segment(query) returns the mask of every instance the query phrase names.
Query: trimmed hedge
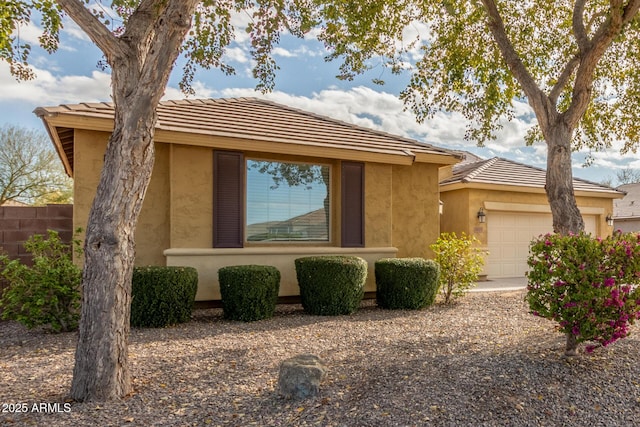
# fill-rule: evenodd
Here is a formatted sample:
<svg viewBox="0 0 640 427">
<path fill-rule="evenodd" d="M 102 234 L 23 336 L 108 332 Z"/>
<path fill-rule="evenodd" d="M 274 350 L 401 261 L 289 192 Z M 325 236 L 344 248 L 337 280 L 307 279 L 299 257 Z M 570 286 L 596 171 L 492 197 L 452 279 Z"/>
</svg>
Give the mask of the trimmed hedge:
<svg viewBox="0 0 640 427">
<path fill-rule="evenodd" d="M 297 278 L 300 289 L 301 302 L 304 309 L 308 314 L 323 315 L 333 315 L 350 314 L 357 310 L 364 295 L 364 287 L 367 275 L 367 263 L 364 259 L 354 256 L 314 256 L 295 259 L 295 265 Z"/>
<path fill-rule="evenodd" d="M 161 327 L 186 322 L 190 320 L 197 290 L 198 280 L 198 274 L 196 269 L 192 267 L 178 267 L 150 266 L 148 267 L 135 267 L 133 272 L 132 283 L 131 326 L 138 327 Z"/>
<path fill-rule="evenodd" d="M 226 319 L 245 321 L 254 321 L 272 317 L 274 313 L 278 296 L 281 276 L 279 271 L 276 267 L 260 265 L 239 265 L 220 268 L 218 274 L 222 299 L 223 313 Z"/>
<path fill-rule="evenodd" d="M 377 290 L 376 295 L 377 304 L 381 307 L 387 309 L 420 309 L 432 305 L 435 300 L 439 284 L 440 268 L 434 261 L 421 258 L 387 258 L 376 261 L 375 266 L 375 274 Z"/>
</svg>

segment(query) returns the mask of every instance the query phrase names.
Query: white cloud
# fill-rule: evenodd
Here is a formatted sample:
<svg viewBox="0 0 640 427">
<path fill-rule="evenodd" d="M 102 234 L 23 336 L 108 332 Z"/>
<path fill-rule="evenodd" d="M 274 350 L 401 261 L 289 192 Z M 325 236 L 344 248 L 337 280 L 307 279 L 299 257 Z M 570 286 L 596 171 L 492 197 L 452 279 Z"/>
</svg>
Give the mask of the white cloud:
<svg viewBox="0 0 640 427">
<path fill-rule="evenodd" d="M 248 52 L 244 49 L 239 47 L 230 47 L 226 49 L 224 61 L 229 62 L 233 62 L 246 63 L 250 61 Z"/>
<path fill-rule="evenodd" d="M 87 35 L 75 22 L 68 17 L 63 18 L 63 26 L 62 33 L 68 36 L 73 39 L 84 42 L 92 43 L 91 39 Z"/>
<path fill-rule="evenodd" d="M 290 57 L 296 57 L 298 53 L 290 51 L 281 47 L 275 47 L 273 50 L 273 56 Z"/>
<path fill-rule="evenodd" d="M 21 44 L 24 43 L 28 43 L 34 46 L 39 44 L 38 38 L 43 34 L 43 30 L 36 25 L 31 21 L 30 21 L 24 25 L 19 25 L 17 29 L 14 31 L 13 35 L 19 39 Z"/>
<path fill-rule="evenodd" d="M 90 76 L 71 75 L 63 76 L 55 75 L 48 71 L 32 67 L 37 75 L 36 79 L 30 81 L 18 82 L 10 74 L 8 65 L 0 61 L 0 101 L 9 101 L 13 100 L 34 103 L 34 105 L 52 105 L 64 103 L 106 101 L 110 99 L 111 90 L 110 88 L 111 78 L 109 74 L 97 71 L 93 71 Z"/>
</svg>

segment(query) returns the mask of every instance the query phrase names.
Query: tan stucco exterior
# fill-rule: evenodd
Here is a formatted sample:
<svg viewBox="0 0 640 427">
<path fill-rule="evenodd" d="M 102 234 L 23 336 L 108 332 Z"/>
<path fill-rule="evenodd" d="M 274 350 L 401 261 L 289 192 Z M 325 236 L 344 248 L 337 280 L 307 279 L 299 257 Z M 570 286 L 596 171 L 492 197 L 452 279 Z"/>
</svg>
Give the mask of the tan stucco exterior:
<svg viewBox="0 0 640 427">
<path fill-rule="evenodd" d="M 186 145 L 180 139 L 174 142 L 156 142 L 156 159 L 150 184 L 136 230 L 136 265 L 190 265 L 199 269 L 199 281 L 198 300 L 219 299 L 217 269 L 226 265 L 251 264 L 276 265 L 282 272 L 281 296 L 298 295 L 293 259 L 303 256 L 325 254 L 341 254 L 360 255 L 369 262 L 369 274 L 366 291 L 375 291 L 374 260 L 384 257 L 430 256 L 429 245 L 434 242 L 439 234 L 438 191 L 438 168 L 442 165 L 417 162 L 411 165 L 397 165 L 365 161 L 364 199 L 365 203 L 365 248 L 341 248 L 340 235 L 340 160 L 296 155 L 276 154 L 259 151 L 244 151 L 245 158 L 321 163 L 331 165 L 331 242 L 322 244 L 301 244 L 295 245 L 246 243 L 242 249 L 213 249 L 213 147 L 216 143 L 215 138 L 206 146 Z M 74 147 L 74 226 L 85 228 L 102 167 L 102 161 L 109 136 L 107 132 L 75 129 Z M 229 145 L 226 137 L 223 145 Z"/>
<path fill-rule="evenodd" d="M 543 189 L 510 188 L 509 186 L 487 186 L 491 188 L 482 188 L 479 184 L 475 187 L 459 188 L 452 190 L 441 188 L 440 198 L 444 204 L 440 223 L 442 232 L 449 232 L 464 233 L 475 236 L 483 246 L 487 244 L 487 223 L 480 224 L 476 215 L 482 207 L 488 217 L 494 210 L 520 212 L 528 212 L 549 213 L 550 209 L 547 197 Z M 596 215 L 596 233 L 600 236 L 611 235 L 612 227 L 608 226 L 605 217 L 613 212 L 613 197 L 590 197 L 583 195 L 576 197 L 577 205 L 583 215 Z"/>
</svg>

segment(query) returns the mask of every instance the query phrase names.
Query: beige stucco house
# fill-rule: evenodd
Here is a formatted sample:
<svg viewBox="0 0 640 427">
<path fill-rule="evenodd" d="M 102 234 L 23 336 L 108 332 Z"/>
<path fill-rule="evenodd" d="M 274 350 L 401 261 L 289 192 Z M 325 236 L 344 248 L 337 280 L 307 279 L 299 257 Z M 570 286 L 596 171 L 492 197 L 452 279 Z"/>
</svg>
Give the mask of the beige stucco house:
<svg viewBox="0 0 640 427">
<path fill-rule="evenodd" d="M 198 300 L 220 299 L 217 271 L 223 265 L 264 264 L 277 266 L 282 274 L 280 296 L 298 295 L 293 259 L 308 255 L 339 254 L 359 255 L 369 261 L 370 269 L 366 291 L 375 291 L 373 261 L 382 257 L 430 256 L 428 246 L 439 236 L 439 168 L 459 162 L 460 156 L 449 151 L 408 139 L 360 127 L 260 99 L 240 98 L 169 101 L 159 104 L 156 134 L 156 162 L 136 233 L 136 265 L 180 265 L 197 267 L 199 274 Z M 38 108 L 35 112 L 43 120 L 68 174 L 74 177 L 74 227 L 85 227 L 102 166 L 104 150 L 113 127 L 113 105 L 107 102 Z"/>
<path fill-rule="evenodd" d="M 489 278 L 522 277 L 527 269 L 526 263 L 530 241 L 535 237 L 553 231 L 551 212 L 545 191 L 546 171 L 499 157 L 484 160 L 471 156 L 464 161 L 441 170 L 440 195 L 444 207 L 441 219 L 441 232 L 465 233 L 477 237 L 483 249 L 487 249 L 489 254 L 486 260 L 485 273 Z M 583 217 L 586 231 L 598 236 L 610 235 L 613 229 L 609 224 L 613 211 L 613 201 L 623 197 L 624 193 L 606 186 L 575 178 L 573 183 L 578 206 Z"/>
</svg>

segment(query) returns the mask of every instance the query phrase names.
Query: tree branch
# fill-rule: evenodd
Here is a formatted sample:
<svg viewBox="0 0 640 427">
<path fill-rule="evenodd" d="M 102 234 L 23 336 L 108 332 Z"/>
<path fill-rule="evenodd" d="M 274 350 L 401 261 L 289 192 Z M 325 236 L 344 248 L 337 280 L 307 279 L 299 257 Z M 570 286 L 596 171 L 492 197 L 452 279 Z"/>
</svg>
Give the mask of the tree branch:
<svg viewBox="0 0 640 427">
<path fill-rule="evenodd" d="M 121 39 L 134 44 L 131 48 L 140 53 L 147 50 L 143 45 L 147 45 L 154 29 L 154 24 L 157 20 L 158 16 L 163 13 L 167 6 L 166 2 L 160 5 L 155 0 L 143 0 L 129 18 L 125 31 Z M 140 62 L 145 62 L 144 59 Z"/>
<path fill-rule="evenodd" d="M 566 86 L 569 82 L 571 76 L 580 63 L 580 57 L 579 53 L 572 57 L 566 65 L 558 79 L 556 83 L 553 87 L 549 95 L 549 100 L 553 105 L 557 105 L 558 98 Z"/>
<path fill-rule="evenodd" d="M 580 52 L 587 50 L 589 45 L 589 40 L 585 29 L 584 22 L 584 7 L 587 0 L 577 0 L 574 6 L 572 21 L 573 30 Z"/>
<path fill-rule="evenodd" d="M 159 74 L 171 69 L 179 52 L 179 47 L 183 43 L 185 35 L 190 27 L 193 14 L 196 6 L 200 0 L 173 0 L 167 2 L 156 18 L 152 20 L 149 24 L 153 31 L 147 32 L 152 38 L 148 41 L 149 49 L 142 68 L 142 79 L 145 81 L 154 81 L 165 78 Z M 163 93 L 159 93 L 156 102 L 158 102 Z"/>
<path fill-rule="evenodd" d="M 613 41 L 622 31 L 625 24 L 631 21 L 636 15 L 640 7 L 640 0 L 630 0 L 624 7 L 621 0 L 610 0 L 609 17 L 600 25 L 591 41 L 589 48 L 581 52 L 580 64 L 577 71 L 571 104 L 563 115 L 567 124 L 573 127 L 580 121 L 591 99 L 595 69 L 599 61 Z"/>
<path fill-rule="evenodd" d="M 71 18 L 90 38 L 101 50 L 105 55 L 110 64 L 115 57 L 122 56 L 123 51 L 120 40 L 104 26 L 100 20 L 96 17 L 84 6 L 82 1 L 76 0 L 57 0 L 58 4 Z"/>
<path fill-rule="evenodd" d="M 549 127 L 548 126 L 555 118 L 557 114 L 555 106 L 546 95 L 539 87 L 521 60 L 514 48 L 506 33 L 503 21 L 494 0 L 481 0 L 488 15 L 488 25 L 493 37 L 501 52 L 509 68 L 520 84 L 524 92 L 538 119 L 539 125 L 544 135 Z"/>
</svg>

